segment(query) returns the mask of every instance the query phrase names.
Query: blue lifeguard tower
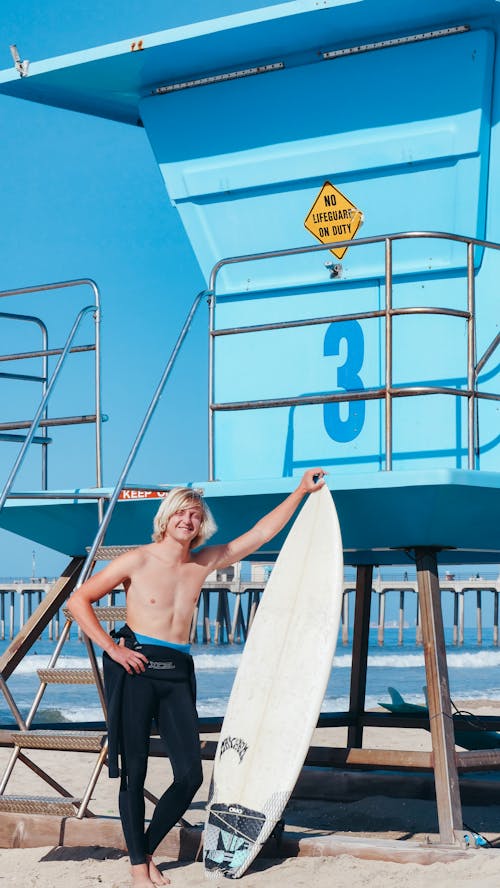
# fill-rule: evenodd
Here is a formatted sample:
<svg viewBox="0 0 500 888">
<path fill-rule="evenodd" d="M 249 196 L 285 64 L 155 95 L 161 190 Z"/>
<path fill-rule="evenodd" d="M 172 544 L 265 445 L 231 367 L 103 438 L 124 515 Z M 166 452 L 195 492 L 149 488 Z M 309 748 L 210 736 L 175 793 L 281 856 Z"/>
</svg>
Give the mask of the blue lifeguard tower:
<svg viewBox="0 0 500 888">
<path fill-rule="evenodd" d="M 435 769 L 441 843 L 461 843 L 462 825 L 457 770 L 473 766 L 466 753 L 455 754 L 437 573 L 437 563 L 494 563 L 500 560 L 499 316 L 497 282 L 500 271 L 500 184 L 495 173 L 500 154 L 498 48 L 500 13 L 496 0 L 424 0 L 411 6 L 377 0 L 294 0 L 27 65 L 14 51 L 14 69 L 0 73 L 0 93 L 145 127 L 171 200 L 177 208 L 206 281 L 206 292 L 197 295 L 117 484 L 86 490 L 34 492 L 16 500 L 13 490 L 14 470 L 4 493 L 1 526 L 84 560 L 87 573 L 101 546 L 116 547 L 146 542 L 154 509 L 155 481 L 140 496 L 125 489 L 129 468 L 198 305 L 209 295 L 209 465 L 206 478 L 185 480 L 203 489 L 219 523 L 221 538 L 238 533 L 288 492 L 305 466 L 321 464 L 328 469 L 342 528 L 346 561 L 358 569 L 348 746 L 361 754 L 363 727 L 373 722 L 364 711 L 367 646 L 373 565 L 417 563 L 434 753 L 423 766 Z M 279 538 L 258 554 L 269 561 L 282 544 Z M 45 398 L 23 447 L 34 437 L 46 405 Z M 422 767 L 422 756 L 407 754 L 408 766 Z M 15 663 L 13 656 L 3 663 L 5 676 Z M 389 755 L 377 762 L 391 766 Z"/>
</svg>

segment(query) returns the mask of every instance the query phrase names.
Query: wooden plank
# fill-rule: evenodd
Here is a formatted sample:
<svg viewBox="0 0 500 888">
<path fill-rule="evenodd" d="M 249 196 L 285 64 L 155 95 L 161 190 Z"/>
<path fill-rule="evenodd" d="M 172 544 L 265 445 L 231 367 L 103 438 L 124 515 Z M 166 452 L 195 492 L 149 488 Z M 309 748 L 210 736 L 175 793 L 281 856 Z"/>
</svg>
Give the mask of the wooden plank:
<svg viewBox="0 0 500 888">
<path fill-rule="evenodd" d="M 403 750 L 354 748 L 312 746 L 309 750 L 305 762 L 306 766 L 327 767 L 341 767 L 348 766 L 402 769 L 400 768 L 429 770 L 433 768 L 432 753 L 420 751 L 414 752 Z M 209 760 L 214 758 L 217 746 L 215 741 L 202 740 L 201 745 L 202 759 Z M 154 756 L 164 754 L 160 739 L 152 738 L 150 742 L 150 754 Z"/>
<path fill-rule="evenodd" d="M 26 654 L 37 640 L 50 621 L 73 590 L 75 586 L 85 559 L 82 555 L 72 559 L 59 578 L 36 609 L 0 658 L 0 673 L 6 681 Z"/>
<path fill-rule="evenodd" d="M 114 817 L 97 817 L 79 820 L 75 817 L 62 817 L 46 814 L 23 814 L 12 812 L 0 812 L 0 848 L 24 848 L 49 846 L 68 847 L 91 846 L 115 848 L 127 852 L 120 821 Z M 200 846 L 202 834 L 201 829 L 175 826 L 157 848 L 157 854 L 180 860 L 193 860 L 197 856 Z"/>
<path fill-rule="evenodd" d="M 357 567 L 353 642 L 352 649 L 352 658 L 349 713 L 353 721 L 348 730 L 347 744 L 351 747 L 361 747 L 363 738 L 363 723 L 362 719 L 365 708 L 367 664 L 373 569 L 372 565 L 361 565 Z"/>
<path fill-rule="evenodd" d="M 471 751 L 456 752 L 457 768 L 463 771 L 470 770 L 474 771 L 479 770 L 494 770 L 500 768 L 500 750 L 471 750 Z"/>
<path fill-rule="evenodd" d="M 395 714 L 387 712 L 370 712 L 364 714 L 363 721 L 364 727 L 399 728 L 419 728 L 429 730 L 429 719 L 427 714 L 422 715 L 416 714 L 411 715 L 407 714 Z"/>
<path fill-rule="evenodd" d="M 353 747 L 348 749 L 338 748 L 312 747 L 305 763 L 324 764 L 329 764 L 336 767 L 345 765 L 366 767 L 385 768 L 409 768 L 432 769 L 432 752 L 383 749 L 370 749 Z"/>
<path fill-rule="evenodd" d="M 395 715 L 388 712 L 368 712 L 359 716 L 360 722 L 365 726 L 389 728 L 400 727 L 429 729 L 429 721 L 427 716 L 422 717 L 418 715 Z M 37 723 L 35 718 L 32 728 L 52 730 L 106 730 L 104 721 L 66 723 Z M 339 713 L 322 713 L 318 720 L 318 728 L 341 727 L 354 725 L 356 720 L 354 714 L 338 712 Z M 222 718 L 214 716 L 198 719 L 199 734 L 219 734 L 222 724 Z M 500 730 L 500 718 L 493 716 L 476 717 L 483 728 L 489 730 Z M 0 725 L 0 746 L 11 745 L 12 726 Z M 455 717 L 454 722 L 470 729 L 470 723 L 466 718 Z"/>
<path fill-rule="evenodd" d="M 383 770 L 351 769 L 304 767 L 292 794 L 292 798 L 315 800 L 349 802 L 380 795 L 392 798 L 431 800 L 435 802 L 435 789 L 434 776 L 431 771 L 399 770 L 395 771 Z M 463 805 L 477 805 L 483 806 L 498 805 L 498 789 L 495 780 L 478 778 L 465 778 L 460 784 L 460 792 Z"/>
<path fill-rule="evenodd" d="M 348 855 L 358 859 L 375 860 L 399 863 L 417 863 L 421 865 L 429 865 L 440 862 L 450 862 L 462 859 L 474 852 L 467 851 L 461 848 L 441 845 L 425 845 L 410 841 L 385 840 L 344 836 L 338 834 L 312 838 L 303 838 L 298 843 L 297 856 L 309 856 L 336 857 L 342 855 Z M 287 851 L 286 843 L 282 842 L 285 846 L 283 852 Z M 497 851 L 491 852 L 497 856 Z M 283 856 L 292 856 L 290 853 Z"/>
<path fill-rule="evenodd" d="M 347 766 L 390 767 L 401 769 L 422 768 L 432 768 L 431 752 L 409 752 L 405 750 L 345 748 L 339 747 L 311 746 L 307 754 L 305 763 L 309 765 L 339 767 Z M 213 760 L 217 745 L 217 741 L 203 739 L 200 741 L 202 758 L 206 760 Z M 156 735 L 150 738 L 150 755 L 154 757 L 163 757 L 165 753 L 163 744 Z M 5 731 L 0 732 L 0 746 L 9 747 L 14 746 L 12 736 L 16 734 L 15 730 Z M 64 746 L 64 733 L 70 738 L 72 731 L 61 731 L 55 748 L 59 749 L 63 747 L 69 751 L 76 751 L 68 738 L 68 745 Z M 485 767 L 492 767 L 494 763 L 493 758 L 485 759 Z M 470 767 L 463 758 L 462 769 L 473 769 L 472 762 Z M 465 753 L 457 753 L 458 758 Z M 491 751 L 492 755 L 499 754 Z M 484 754 L 488 757 L 488 750 Z M 480 761 L 479 756 L 476 761 Z"/>
<path fill-rule="evenodd" d="M 429 729 L 428 715 L 396 715 L 388 712 L 374 711 L 362 714 L 358 717 L 364 726 L 387 728 L 401 727 Z M 346 712 L 337 712 L 333 713 L 321 713 L 317 724 L 318 728 L 341 727 L 354 725 L 356 720 L 354 715 Z M 35 725 L 39 728 L 69 730 L 105 730 L 104 721 L 95 722 L 55 723 L 39 723 Z M 222 724 L 222 718 L 217 716 L 201 717 L 198 721 L 199 730 L 200 734 L 219 734 Z M 500 716 L 475 716 L 482 729 L 487 730 L 500 730 Z M 458 726 L 472 730 L 469 716 L 454 716 L 454 723 Z M 10 735 L 12 729 L 5 725 L 0 725 L 0 745 L 3 745 L 5 731 Z"/>
<path fill-rule="evenodd" d="M 412 772 L 369 770 L 352 770 L 312 767 L 304 767 L 301 773 L 292 794 L 291 798 L 333 802 L 350 802 L 381 795 L 391 798 L 435 800 L 435 792 L 433 774 L 429 772 Z"/>
<path fill-rule="evenodd" d="M 52 815 L 27 815 L 16 813 L 0 812 L 0 848 L 18 848 L 56 846 L 60 844 L 62 818 Z"/>
<path fill-rule="evenodd" d="M 426 672 L 430 726 L 434 759 L 437 809 L 441 842 L 463 845 L 462 813 L 455 753 L 454 729 L 452 716 L 441 605 L 441 599 L 436 556 L 434 551 L 426 549 L 416 549 L 417 580 L 421 614 L 422 637 Z"/>
<path fill-rule="evenodd" d="M 334 857 L 344 854 L 360 859 L 426 864 L 458 860 L 475 853 L 459 848 L 428 844 L 422 845 L 416 842 L 363 838 L 329 834 L 324 836 L 290 836 L 285 834 L 279 844 L 274 840 L 269 840 L 262 850 L 261 856 L 270 859 L 300 856 L 325 856 Z M 117 848 L 126 851 L 120 823 L 117 818 L 96 818 L 81 820 L 43 815 L 22 815 L 6 812 L 0 814 L 0 848 L 21 848 L 51 846 L 69 847 L 90 846 Z M 175 826 L 158 848 L 157 853 L 175 860 L 194 860 L 199 858 L 202 834 L 201 828 Z M 481 856 L 494 855 L 500 857 L 499 851 L 482 849 Z"/>
</svg>

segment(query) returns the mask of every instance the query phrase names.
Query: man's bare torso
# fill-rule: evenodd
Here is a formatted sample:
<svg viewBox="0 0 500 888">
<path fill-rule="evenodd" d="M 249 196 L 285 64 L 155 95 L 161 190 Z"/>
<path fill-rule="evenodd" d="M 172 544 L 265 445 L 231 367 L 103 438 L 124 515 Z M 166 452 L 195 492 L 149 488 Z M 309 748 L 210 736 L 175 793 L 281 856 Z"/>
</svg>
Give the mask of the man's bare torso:
<svg viewBox="0 0 500 888">
<path fill-rule="evenodd" d="M 124 581 L 127 603 L 127 623 L 133 631 L 167 641 L 182 644 L 188 643 L 193 613 L 208 571 L 192 557 L 185 563 L 175 563 L 160 546 L 154 543 L 136 550 L 128 572 L 128 576 Z"/>
</svg>

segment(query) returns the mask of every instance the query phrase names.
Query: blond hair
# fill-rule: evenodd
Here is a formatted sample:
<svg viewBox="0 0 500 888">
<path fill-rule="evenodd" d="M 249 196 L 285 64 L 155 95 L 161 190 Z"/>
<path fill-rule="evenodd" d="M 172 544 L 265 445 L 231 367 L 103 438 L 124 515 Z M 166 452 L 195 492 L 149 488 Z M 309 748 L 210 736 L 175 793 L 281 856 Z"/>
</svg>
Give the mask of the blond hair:
<svg viewBox="0 0 500 888">
<path fill-rule="evenodd" d="M 172 488 L 164 498 L 155 516 L 153 525 L 154 531 L 151 539 L 155 542 L 159 542 L 164 538 L 168 522 L 171 516 L 177 512 L 190 506 L 199 506 L 202 513 L 202 519 L 198 535 L 191 543 L 190 548 L 195 548 L 201 545 L 216 532 L 217 527 L 210 510 L 199 491 L 186 487 Z"/>
</svg>

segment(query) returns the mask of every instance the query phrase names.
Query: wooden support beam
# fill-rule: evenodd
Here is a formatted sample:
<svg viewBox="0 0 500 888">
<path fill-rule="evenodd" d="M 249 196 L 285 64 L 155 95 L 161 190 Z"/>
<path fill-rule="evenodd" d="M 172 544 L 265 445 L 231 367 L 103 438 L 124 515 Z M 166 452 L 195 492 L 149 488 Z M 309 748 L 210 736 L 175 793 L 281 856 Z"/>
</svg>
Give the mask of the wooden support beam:
<svg viewBox="0 0 500 888">
<path fill-rule="evenodd" d="M 343 768 L 347 766 L 392 769 L 410 768 L 412 769 L 431 770 L 433 766 L 432 753 L 420 751 L 414 752 L 403 750 L 346 748 L 342 747 L 322 747 L 314 746 L 309 748 L 305 761 L 305 766 Z M 208 740 L 201 740 L 201 754 L 203 760 L 213 760 L 217 746 L 216 741 Z M 150 755 L 163 755 L 161 741 L 153 737 L 150 742 Z"/>
<path fill-rule="evenodd" d="M 433 766 L 432 752 L 383 749 L 379 749 L 331 747 L 310 747 L 304 765 L 320 767 L 353 767 L 395 769 L 407 768 L 412 769 L 431 770 Z"/>
<path fill-rule="evenodd" d="M 433 771 L 371 770 L 364 768 L 353 769 L 305 767 L 300 774 L 292 794 L 292 798 L 332 802 L 349 802 L 379 796 L 396 799 L 415 799 L 435 801 L 435 785 Z M 474 806 L 496 806 L 498 801 L 498 791 L 492 779 L 468 778 L 461 781 L 460 788 L 462 804 Z"/>
<path fill-rule="evenodd" d="M 417 577 L 421 617 L 422 635 L 428 694 L 428 704 L 433 753 L 438 817 L 441 842 L 448 845 L 463 844 L 463 824 L 455 750 L 454 729 L 452 717 L 440 592 L 436 554 L 433 550 L 417 548 L 416 553 Z"/>
<path fill-rule="evenodd" d="M 360 721 L 364 727 L 390 728 L 415 728 L 429 730 L 429 720 L 427 715 L 397 715 L 390 713 L 372 711 L 360 716 Z M 33 721 L 32 729 L 58 731 L 70 733 L 74 731 L 97 731 L 106 732 L 106 726 L 104 721 L 83 722 L 39 722 Z M 356 719 L 348 713 L 339 712 L 337 713 L 322 713 L 316 725 L 320 728 L 356 726 Z M 222 717 L 211 716 L 199 719 L 199 734 L 218 734 L 222 726 Z M 494 731 L 500 731 L 500 716 L 476 716 L 479 737 L 481 730 Z M 17 729 L 13 726 L 1 725 L 0 730 L 0 747 L 12 747 L 12 736 Z M 455 727 L 473 731 L 469 717 L 455 715 L 453 720 Z"/>
<path fill-rule="evenodd" d="M 340 834 L 319 836 L 290 836 L 285 833 L 279 844 L 273 839 L 268 840 L 260 853 L 262 857 L 269 859 L 303 856 L 324 856 L 333 857 L 346 854 L 356 858 L 428 865 L 439 862 L 450 862 L 461 859 L 474 853 L 459 848 L 413 842 L 344 836 Z M 0 814 L 0 848 L 19 848 L 53 846 L 66 847 L 92 846 L 117 848 L 126 851 L 120 823 L 117 818 L 92 818 L 80 820 L 49 815 L 21 814 L 5 812 Z M 202 840 L 202 829 L 195 827 L 190 828 L 175 826 L 157 848 L 157 854 L 176 860 L 199 860 Z M 482 850 L 481 856 L 491 854 L 498 855 L 498 851 Z"/>
<path fill-rule="evenodd" d="M 365 707 L 367 663 L 373 571 L 373 565 L 361 565 L 357 567 L 356 582 L 354 625 L 353 634 L 349 714 L 353 722 L 348 729 L 348 737 L 347 742 L 349 747 L 361 747 L 363 738 L 363 726 L 362 719 Z"/>
<path fill-rule="evenodd" d="M 475 750 L 456 752 L 457 768 L 462 771 L 496 770 L 500 765 L 500 750 L 484 749 L 486 750 Z"/>
<path fill-rule="evenodd" d="M 22 627 L 15 638 L 0 658 L 0 673 L 6 681 L 26 654 L 37 640 L 52 618 L 72 592 L 77 582 L 80 572 L 85 560 L 85 556 L 76 556 L 69 563 L 59 578 L 54 584 L 43 601 Z"/>
<path fill-rule="evenodd" d="M 406 750 L 353 748 L 348 749 L 338 748 L 329 749 L 331 763 L 341 767 L 345 765 L 380 768 L 400 768 L 431 769 L 433 765 L 432 753 L 421 751 L 410 751 Z M 322 747 L 311 747 L 311 759 L 315 758 L 319 765 L 318 757 L 321 753 Z M 308 757 L 305 764 L 309 764 Z"/>
</svg>

